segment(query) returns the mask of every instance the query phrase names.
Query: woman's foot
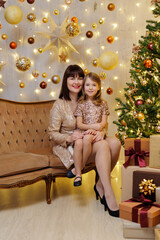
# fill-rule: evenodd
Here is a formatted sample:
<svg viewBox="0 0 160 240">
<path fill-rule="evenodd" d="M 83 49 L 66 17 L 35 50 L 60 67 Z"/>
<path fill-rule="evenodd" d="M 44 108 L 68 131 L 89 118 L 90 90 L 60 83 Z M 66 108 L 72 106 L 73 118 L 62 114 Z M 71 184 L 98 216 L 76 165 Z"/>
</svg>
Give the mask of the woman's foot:
<svg viewBox="0 0 160 240">
<path fill-rule="evenodd" d="M 101 204 L 104 204 L 103 199 L 103 195 L 104 194 L 100 195 L 97 189 L 96 184 L 94 185 L 94 189 L 97 201 L 100 197 L 100 200 Z M 102 197 L 101 198 L 101 196 L 102 196 Z"/>
<path fill-rule="evenodd" d="M 104 207 L 105 211 L 108 210 L 110 216 L 117 217 L 119 217 L 119 209 L 115 210 L 110 209 L 106 200 L 105 196 L 103 197 Z"/>
<path fill-rule="evenodd" d="M 119 217 L 119 210 L 114 194 L 112 189 L 109 194 L 108 192 L 108 194 L 104 196 L 103 200 L 104 204 L 104 207 L 105 211 L 108 210 L 109 214 L 114 217 Z"/>
<path fill-rule="evenodd" d="M 82 184 L 82 177 L 80 176 L 76 176 L 74 180 L 74 185 L 75 187 L 83 185 Z"/>
</svg>

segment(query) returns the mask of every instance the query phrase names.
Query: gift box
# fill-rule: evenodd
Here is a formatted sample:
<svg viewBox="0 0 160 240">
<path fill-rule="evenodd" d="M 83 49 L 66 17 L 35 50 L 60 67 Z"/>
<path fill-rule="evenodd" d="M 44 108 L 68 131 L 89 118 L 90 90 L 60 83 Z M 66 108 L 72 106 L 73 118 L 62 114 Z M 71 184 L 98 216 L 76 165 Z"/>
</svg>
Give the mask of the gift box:
<svg viewBox="0 0 160 240">
<path fill-rule="evenodd" d="M 149 203 L 148 207 L 145 203 L 139 202 L 137 202 L 132 199 L 131 199 L 127 201 L 125 201 L 119 204 L 120 216 L 120 218 L 141 224 L 141 227 L 152 227 L 160 223 L 160 205 L 157 205 L 153 203 L 152 207 Z"/>
<path fill-rule="evenodd" d="M 155 240 L 160 240 L 160 229 L 156 228 L 154 229 L 155 233 Z"/>
<path fill-rule="evenodd" d="M 137 139 L 133 138 L 128 138 L 126 139 L 125 140 L 125 160 L 124 167 L 131 166 L 137 166 L 139 165 L 141 167 L 149 166 L 149 155 L 150 143 L 150 139 L 148 138 Z"/>
<path fill-rule="evenodd" d="M 133 192 L 132 196 L 135 198 L 138 198 L 140 195 L 141 194 L 139 189 L 139 185 L 143 179 L 149 180 L 147 179 L 153 179 L 154 183 L 156 186 L 160 186 L 160 170 L 159 172 L 145 171 L 134 171 L 133 174 Z M 156 200 L 154 194 L 151 194 L 151 200 L 152 198 L 154 202 Z M 150 198 L 147 193 L 146 198 Z"/>
<path fill-rule="evenodd" d="M 121 168 L 121 190 L 122 188 L 121 195 L 121 200 L 124 201 L 133 197 L 133 172 L 135 171 L 139 171 L 150 172 L 154 175 L 156 173 L 160 174 L 160 169 L 153 168 L 147 167 L 140 168 L 139 166 L 131 166 L 127 168 L 126 169 L 123 165 Z M 150 179 L 150 177 L 147 177 L 147 179 Z M 160 185 L 157 184 L 157 186 L 160 186 Z"/>
<path fill-rule="evenodd" d="M 153 168 L 160 168 L 160 135 L 151 135 L 150 138 L 150 159 L 149 166 Z"/>
</svg>

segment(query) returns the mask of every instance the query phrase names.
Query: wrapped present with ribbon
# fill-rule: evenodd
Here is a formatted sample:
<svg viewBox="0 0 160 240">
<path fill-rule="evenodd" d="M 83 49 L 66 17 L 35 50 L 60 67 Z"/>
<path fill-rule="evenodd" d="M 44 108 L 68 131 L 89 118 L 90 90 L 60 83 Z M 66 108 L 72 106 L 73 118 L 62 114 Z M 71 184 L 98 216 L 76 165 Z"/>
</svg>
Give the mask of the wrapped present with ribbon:
<svg viewBox="0 0 160 240">
<path fill-rule="evenodd" d="M 133 198 L 123 202 L 119 204 L 120 215 L 120 219 L 121 218 L 137 223 L 140 223 L 141 227 L 152 227 L 160 223 L 160 205 L 155 203 L 148 199 L 146 199 L 142 194 L 141 199 L 137 199 Z"/>
<path fill-rule="evenodd" d="M 149 151 L 150 139 L 148 138 L 136 139 L 132 138 L 128 138 L 126 139 L 125 140 L 125 160 L 124 167 L 133 166 L 137 166 L 144 167 L 149 166 Z"/>
<path fill-rule="evenodd" d="M 142 193 L 145 197 L 145 198 L 149 199 L 153 201 L 155 201 L 155 192 L 156 186 L 153 180 L 154 179 L 149 180 L 143 179 L 139 185 L 139 191 L 140 197 Z"/>
</svg>

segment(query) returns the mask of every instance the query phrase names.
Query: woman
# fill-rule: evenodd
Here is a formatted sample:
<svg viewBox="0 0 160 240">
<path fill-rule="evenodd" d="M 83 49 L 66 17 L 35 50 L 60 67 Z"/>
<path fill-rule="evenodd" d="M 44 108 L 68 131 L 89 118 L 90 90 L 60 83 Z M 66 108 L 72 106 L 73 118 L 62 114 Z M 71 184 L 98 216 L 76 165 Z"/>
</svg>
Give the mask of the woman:
<svg viewBox="0 0 160 240">
<path fill-rule="evenodd" d="M 76 140 L 83 137 L 81 132 L 75 130 L 76 128 L 76 120 L 74 114 L 77 104 L 78 99 L 82 94 L 82 90 L 84 74 L 82 69 L 77 65 L 69 65 L 64 74 L 63 79 L 60 95 L 58 100 L 54 104 L 50 112 L 50 122 L 48 130 L 49 132 L 50 138 L 52 138 L 55 144 L 53 147 L 53 151 L 61 160 L 67 169 L 70 168 L 73 163 L 72 146 Z M 115 197 L 111 186 L 110 177 L 110 173 L 113 168 L 117 162 L 120 150 L 120 144 L 118 139 L 107 138 L 106 140 L 101 140 L 101 134 L 97 132 L 96 137 L 97 141 L 93 144 L 92 151 L 92 156 L 94 155 L 95 164 L 99 175 L 99 179 L 97 183 L 94 187 L 95 192 L 97 198 L 100 197 L 101 203 L 105 205 L 105 210 L 108 209 L 110 215 L 117 217 L 119 216 L 119 212 Z M 76 154 L 81 154 L 81 150 L 82 146 L 79 146 L 75 144 L 74 149 L 76 148 Z M 68 172 L 67 177 L 75 177 L 74 169 Z M 80 161 L 78 161 L 73 164 L 79 164 Z M 98 142 L 99 139 L 102 142 Z"/>
</svg>

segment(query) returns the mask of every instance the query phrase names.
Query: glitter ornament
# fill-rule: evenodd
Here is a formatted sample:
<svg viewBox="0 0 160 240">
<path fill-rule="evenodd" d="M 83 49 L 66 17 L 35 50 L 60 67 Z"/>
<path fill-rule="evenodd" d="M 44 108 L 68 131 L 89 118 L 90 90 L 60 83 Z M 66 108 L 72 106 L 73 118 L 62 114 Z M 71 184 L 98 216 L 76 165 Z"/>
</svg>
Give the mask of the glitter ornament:
<svg viewBox="0 0 160 240">
<path fill-rule="evenodd" d="M 42 73 L 42 77 L 45 78 L 47 77 L 47 73 L 43 72 L 45 73 Z"/>
<path fill-rule="evenodd" d="M 78 24 L 73 22 L 72 22 L 68 24 L 66 28 L 66 31 L 65 31 L 70 37 L 74 37 L 78 35 L 80 31 L 79 28 Z"/>
<path fill-rule="evenodd" d="M 65 2 L 68 6 L 69 5 L 72 3 L 72 0 L 65 0 Z"/>
<path fill-rule="evenodd" d="M 31 62 L 29 58 L 25 57 L 23 57 L 19 58 L 16 62 L 16 67 L 21 71 L 25 71 L 29 70 L 29 69 L 31 66 Z"/>
<path fill-rule="evenodd" d="M 30 13 L 27 15 L 27 19 L 31 22 L 34 22 L 36 19 L 36 17 L 34 13 Z"/>
<path fill-rule="evenodd" d="M 54 11 L 54 15 L 59 15 L 59 10 L 55 9 Z"/>
<path fill-rule="evenodd" d="M 106 73 L 105 72 L 101 72 L 99 75 L 99 76 L 101 80 L 105 80 L 106 78 Z"/>
<path fill-rule="evenodd" d="M 111 44 L 112 43 L 114 42 L 114 37 L 112 36 L 108 36 L 106 40 L 107 40 L 107 42 Z"/>
<path fill-rule="evenodd" d="M 144 101 L 141 99 L 137 99 L 135 103 L 136 107 L 140 107 L 139 106 L 144 104 Z"/>
<path fill-rule="evenodd" d="M 38 52 L 41 53 L 43 53 L 43 49 L 42 48 L 38 48 Z"/>
<path fill-rule="evenodd" d="M 44 81 L 43 80 L 40 84 L 40 87 L 43 89 L 47 88 L 47 83 Z"/>
<path fill-rule="evenodd" d="M 93 29 L 97 28 L 97 24 L 95 23 L 93 23 L 92 26 Z"/>
<path fill-rule="evenodd" d="M 2 34 L 2 36 L 1 36 L 3 40 L 6 40 L 8 36 L 6 34 Z"/>
<path fill-rule="evenodd" d="M 140 112 L 138 113 L 137 114 L 137 118 L 141 121 L 145 120 L 144 119 L 144 114 Z"/>
<path fill-rule="evenodd" d="M 153 50 L 153 46 L 154 44 L 153 43 L 149 43 L 147 47 L 149 50 Z"/>
<path fill-rule="evenodd" d="M 147 68 L 151 68 L 153 64 L 152 60 L 150 59 L 146 59 L 144 62 L 144 66 Z"/>
<path fill-rule="evenodd" d="M 36 1 L 34 0 L 27 0 L 27 2 L 30 4 L 32 4 Z"/>
<path fill-rule="evenodd" d="M 52 83 L 57 84 L 61 81 L 59 80 L 61 80 L 59 75 L 53 75 L 51 78 Z"/>
<path fill-rule="evenodd" d="M 25 86 L 25 85 L 22 81 L 19 85 L 20 88 L 24 88 Z"/>
<path fill-rule="evenodd" d="M 17 47 L 17 43 L 15 42 L 10 42 L 9 46 L 10 46 L 11 49 L 16 49 Z"/>
<path fill-rule="evenodd" d="M 87 69 L 84 69 L 84 73 L 85 75 L 89 73 L 89 69 L 85 68 Z"/>
<path fill-rule="evenodd" d="M 104 20 L 101 18 L 100 20 L 99 18 L 99 22 L 98 20 L 99 24 L 104 24 Z"/>
<path fill-rule="evenodd" d="M 45 16 L 42 20 L 43 23 L 47 23 L 48 21 L 48 20 Z"/>
<path fill-rule="evenodd" d="M 5 9 L 4 13 L 4 17 L 6 21 L 10 24 L 16 24 L 20 23 L 23 17 L 23 15 L 22 11 L 19 7 L 12 5 L 10 6 L 9 6 Z"/>
<path fill-rule="evenodd" d="M 73 22 L 77 23 L 78 22 L 78 18 L 74 16 L 74 17 L 71 18 L 71 22 Z"/>
<path fill-rule="evenodd" d="M 109 11 L 113 11 L 115 9 L 115 5 L 112 3 L 108 4 L 108 7 L 107 7 Z"/>
<path fill-rule="evenodd" d="M 92 38 L 93 36 L 93 32 L 91 31 L 87 31 L 86 34 L 87 38 Z"/>
<path fill-rule="evenodd" d="M 113 93 L 113 89 L 109 87 L 110 88 L 107 88 L 106 92 L 109 96 L 110 95 Z"/>
<path fill-rule="evenodd" d="M 28 43 L 31 44 L 32 44 L 36 41 L 35 40 L 33 37 L 29 37 L 28 39 Z"/>
<path fill-rule="evenodd" d="M 38 70 L 34 70 L 32 73 L 32 76 L 36 78 L 37 77 L 39 76 L 39 71 Z"/>
</svg>

